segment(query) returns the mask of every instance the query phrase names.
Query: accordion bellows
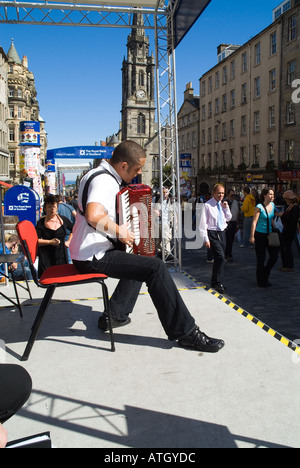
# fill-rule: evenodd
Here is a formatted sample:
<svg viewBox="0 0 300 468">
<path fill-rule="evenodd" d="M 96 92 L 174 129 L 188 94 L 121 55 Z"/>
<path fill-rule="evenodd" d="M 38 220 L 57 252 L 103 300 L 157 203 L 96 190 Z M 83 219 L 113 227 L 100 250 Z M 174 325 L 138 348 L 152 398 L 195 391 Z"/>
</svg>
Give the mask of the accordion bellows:
<svg viewBox="0 0 300 468">
<path fill-rule="evenodd" d="M 149 186 L 142 184 L 137 184 L 135 185 L 130 185 L 122 189 L 117 196 L 117 201 L 119 220 L 119 224 L 122 225 L 128 223 L 128 229 L 135 234 L 135 241 L 132 248 L 126 246 L 126 252 L 146 256 L 155 256 L 155 239 L 152 238 L 152 215 L 151 211 L 152 203 L 152 192 Z"/>
</svg>

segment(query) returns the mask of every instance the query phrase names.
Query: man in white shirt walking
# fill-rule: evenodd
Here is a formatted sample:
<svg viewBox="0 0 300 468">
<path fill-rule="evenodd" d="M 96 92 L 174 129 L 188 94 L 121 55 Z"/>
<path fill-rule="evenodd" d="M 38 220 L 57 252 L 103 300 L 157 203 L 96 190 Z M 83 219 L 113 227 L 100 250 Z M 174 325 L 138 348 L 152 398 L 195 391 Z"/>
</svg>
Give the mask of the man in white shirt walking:
<svg viewBox="0 0 300 468">
<path fill-rule="evenodd" d="M 223 200 L 225 193 L 225 187 L 219 183 L 214 186 L 212 198 L 205 203 L 199 226 L 200 234 L 203 238 L 206 248 L 210 248 L 212 252 L 214 260 L 212 271 L 211 285 L 214 289 L 222 294 L 225 292 L 225 288 L 223 284 L 224 268 L 226 262 L 225 257 L 226 239 L 226 235 L 225 231 L 227 227 L 227 223 L 231 220 L 232 216 L 228 203 Z"/>
</svg>

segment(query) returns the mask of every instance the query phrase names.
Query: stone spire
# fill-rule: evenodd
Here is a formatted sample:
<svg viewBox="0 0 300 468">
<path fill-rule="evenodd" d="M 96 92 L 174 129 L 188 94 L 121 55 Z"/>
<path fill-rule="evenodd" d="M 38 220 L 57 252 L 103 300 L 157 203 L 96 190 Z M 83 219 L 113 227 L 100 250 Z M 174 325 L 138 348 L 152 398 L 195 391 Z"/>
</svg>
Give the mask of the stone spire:
<svg viewBox="0 0 300 468">
<path fill-rule="evenodd" d="M 17 52 L 16 48 L 15 48 L 13 39 L 11 39 L 11 45 L 9 50 L 7 54 L 8 59 L 12 59 L 15 63 L 20 64 L 21 64 L 21 61 Z"/>
</svg>

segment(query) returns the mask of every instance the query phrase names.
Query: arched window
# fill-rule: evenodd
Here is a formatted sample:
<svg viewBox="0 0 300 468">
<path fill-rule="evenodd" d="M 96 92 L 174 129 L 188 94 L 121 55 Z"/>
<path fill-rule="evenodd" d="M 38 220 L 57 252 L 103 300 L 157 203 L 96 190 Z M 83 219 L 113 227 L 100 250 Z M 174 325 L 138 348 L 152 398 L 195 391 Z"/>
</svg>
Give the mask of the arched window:
<svg viewBox="0 0 300 468">
<path fill-rule="evenodd" d="M 145 117 L 141 112 L 138 116 L 137 121 L 137 133 L 140 134 L 144 134 L 145 132 Z"/>
<path fill-rule="evenodd" d="M 144 86 L 144 73 L 141 69 L 139 72 L 139 78 L 138 83 L 139 81 L 139 86 Z"/>
</svg>

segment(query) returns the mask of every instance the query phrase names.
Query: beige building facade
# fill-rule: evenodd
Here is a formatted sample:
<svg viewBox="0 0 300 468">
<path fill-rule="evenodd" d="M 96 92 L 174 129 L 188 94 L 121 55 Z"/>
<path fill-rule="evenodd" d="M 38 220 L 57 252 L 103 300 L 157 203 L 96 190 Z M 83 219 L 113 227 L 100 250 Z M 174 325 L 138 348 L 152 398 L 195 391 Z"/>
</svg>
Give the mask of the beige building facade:
<svg viewBox="0 0 300 468">
<path fill-rule="evenodd" d="M 299 189 L 300 177 L 297 181 L 297 167 L 300 170 L 300 103 L 293 102 L 293 97 L 300 95 L 293 87 L 300 78 L 300 28 L 299 1 L 283 2 L 285 7 L 272 24 L 259 33 L 244 45 L 221 44 L 218 48 L 218 64 L 200 77 L 198 141 L 198 148 L 188 148 L 193 155 L 194 185 L 198 192 L 209 192 L 215 182 L 221 181 L 238 189 L 247 183 L 255 185 L 260 189 L 267 184 L 282 188 L 289 186 Z M 192 90 L 188 92 L 189 84 L 185 92 L 184 103 L 178 114 L 179 132 L 179 149 L 181 154 L 190 144 L 187 134 L 192 132 L 193 116 L 197 111 Z M 283 171 L 296 171 L 296 174 L 282 174 Z"/>
<path fill-rule="evenodd" d="M 184 158 L 185 154 L 191 155 L 191 168 L 192 186 L 195 190 L 199 164 L 198 161 L 199 135 L 199 96 L 194 94 L 194 90 L 191 82 L 186 85 L 186 89 L 184 93 L 184 101 L 178 113 L 178 132 L 179 136 L 178 140 L 179 152 L 180 157 Z"/>
<path fill-rule="evenodd" d="M 8 100 L 7 95 L 8 91 L 7 80 L 7 57 L 5 53 L 0 46 L 0 179 L 3 181 L 9 181 L 9 163 L 8 140 L 8 129 L 7 125 L 8 107 Z"/>
<path fill-rule="evenodd" d="M 9 168 L 10 170 L 10 176 L 12 183 L 20 183 L 20 147 L 19 126 L 21 121 L 39 121 L 41 125 L 41 163 L 44 163 L 47 145 L 47 136 L 45 130 L 45 122 L 39 117 L 39 105 L 37 99 L 37 92 L 35 86 L 34 74 L 28 68 L 28 60 L 25 55 L 21 61 L 12 40 L 10 48 L 7 54 L 8 62 L 7 84 L 8 88 L 8 114 L 7 118 L 8 136 L 8 147 L 10 162 Z"/>
</svg>

